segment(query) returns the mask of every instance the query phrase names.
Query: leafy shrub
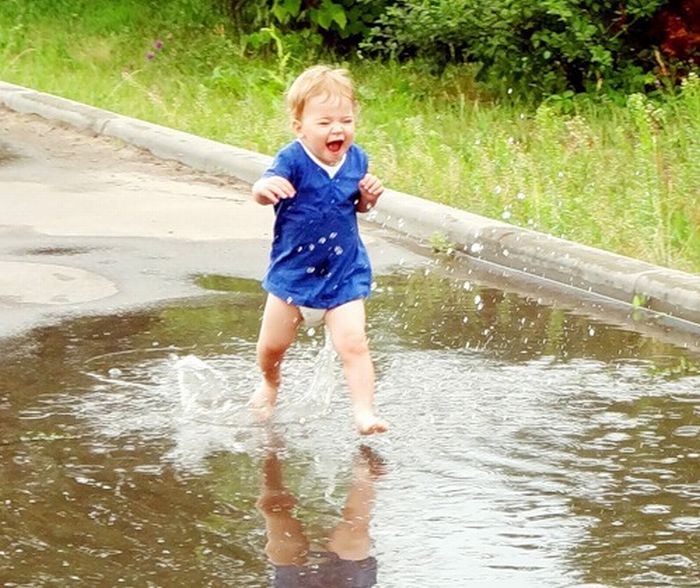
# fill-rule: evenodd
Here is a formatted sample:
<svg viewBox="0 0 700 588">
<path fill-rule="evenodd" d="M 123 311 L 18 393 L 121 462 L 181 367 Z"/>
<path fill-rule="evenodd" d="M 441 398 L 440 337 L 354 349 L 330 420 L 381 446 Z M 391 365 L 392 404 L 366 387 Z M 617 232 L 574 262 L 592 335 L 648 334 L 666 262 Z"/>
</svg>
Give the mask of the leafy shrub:
<svg viewBox="0 0 700 588">
<path fill-rule="evenodd" d="M 519 87 L 543 94 L 561 92 L 567 89 L 582 90 L 599 89 L 605 84 L 624 88 L 627 92 L 638 89 L 653 80 L 639 64 L 652 59 L 652 52 L 643 50 L 649 43 L 642 33 L 647 30 L 652 17 L 665 0 L 633 0 L 626 2 L 615 0 L 543 0 L 537 3 L 526 0 L 495 0 L 488 2 L 473 0 L 402 0 L 394 5 L 388 6 L 368 35 L 362 46 L 365 51 L 388 57 L 401 58 L 417 56 L 429 59 L 439 68 L 451 61 L 473 61 L 481 64 L 481 79 L 501 80 L 512 87 Z"/>
<path fill-rule="evenodd" d="M 275 27 L 284 33 L 306 31 L 306 38 L 317 44 L 323 43 L 327 46 L 341 52 L 353 51 L 359 42 L 369 33 L 371 27 L 384 12 L 387 6 L 394 4 L 396 0 L 266 0 L 262 2 L 249 0 L 230 0 L 229 11 L 232 17 L 244 31 L 253 32 L 263 28 Z"/>
</svg>

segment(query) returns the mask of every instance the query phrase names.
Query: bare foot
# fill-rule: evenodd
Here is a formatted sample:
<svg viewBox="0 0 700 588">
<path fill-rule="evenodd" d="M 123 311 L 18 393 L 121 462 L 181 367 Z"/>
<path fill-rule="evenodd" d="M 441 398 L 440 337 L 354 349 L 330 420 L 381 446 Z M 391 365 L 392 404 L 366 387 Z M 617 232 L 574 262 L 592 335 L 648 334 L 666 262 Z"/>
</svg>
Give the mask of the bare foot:
<svg viewBox="0 0 700 588">
<path fill-rule="evenodd" d="M 355 414 L 355 423 L 360 434 L 367 435 L 386 432 L 389 428 L 389 423 L 372 412 L 368 412 L 364 413 Z"/>
<path fill-rule="evenodd" d="M 260 420 L 266 421 L 272 416 L 276 402 L 277 392 L 277 388 L 263 379 L 259 386 L 249 400 L 248 404 Z"/>
</svg>

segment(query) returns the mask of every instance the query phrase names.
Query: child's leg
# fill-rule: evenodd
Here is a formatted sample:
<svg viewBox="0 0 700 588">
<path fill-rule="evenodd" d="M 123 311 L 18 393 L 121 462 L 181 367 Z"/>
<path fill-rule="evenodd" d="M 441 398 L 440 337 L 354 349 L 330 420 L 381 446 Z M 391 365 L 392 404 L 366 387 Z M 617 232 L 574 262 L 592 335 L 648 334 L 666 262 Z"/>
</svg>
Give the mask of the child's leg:
<svg viewBox="0 0 700 588">
<path fill-rule="evenodd" d="M 260 386 L 251 399 L 252 406 L 264 412 L 263 416 L 268 416 L 276 402 L 277 394 L 281 379 L 280 372 L 280 367 L 283 356 L 295 338 L 301 319 L 298 308 L 285 302 L 272 294 L 268 294 L 257 344 L 257 357 L 262 376 L 262 380 Z"/>
<path fill-rule="evenodd" d="M 375 385 L 374 367 L 371 360 L 367 338 L 365 332 L 365 313 L 363 300 L 355 300 L 327 311 L 325 321 L 330 332 L 333 344 L 342 361 L 344 371 L 350 392 L 355 422 L 361 434 L 369 434 L 383 432 L 388 429 L 388 423 L 375 414 L 373 406 Z"/>
</svg>

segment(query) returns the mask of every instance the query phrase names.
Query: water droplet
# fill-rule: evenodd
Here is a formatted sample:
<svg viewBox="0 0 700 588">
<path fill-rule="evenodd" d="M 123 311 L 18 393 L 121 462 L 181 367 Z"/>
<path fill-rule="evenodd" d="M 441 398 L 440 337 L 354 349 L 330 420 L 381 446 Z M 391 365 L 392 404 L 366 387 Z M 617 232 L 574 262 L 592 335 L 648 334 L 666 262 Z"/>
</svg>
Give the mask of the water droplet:
<svg viewBox="0 0 700 588">
<path fill-rule="evenodd" d="M 512 214 L 509 210 L 504 210 L 501 216 L 505 220 L 507 220 L 511 218 Z"/>
<path fill-rule="evenodd" d="M 288 297 L 287 297 L 286 301 L 288 304 L 292 304 L 293 300 L 294 299 L 290 296 Z"/>
<path fill-rule="evenodd" d="M 516 198 L 519 200 L 524 200 L 526 197 L 525 193 L 524 193 L 521 191 L 520 191 L 516 194 Z"/>
<path fill-rule="evenodd" d="M 315 245 L 313 244 L 309 244 L 308 249 L 309 247 L 309 251 L 313 251 L 315 249 Z"/>
<path fill-rule="evenodd" d="M 469 290 L 472 288 L 471 284 L 469 281 L 465 281 L 463 284 L 463 288 L 468 291 Z"/>
<path fill-rule="evenodd" d="M 337 236 L 337 232 L 332 232 L 329 234 L 329 238 L 331 239 L 335 239 Z"/>
<path fill-rule="evenodd" d="M 502 187 L 500 185 L 496 185 L 494 189 L 495 194 L 500 194 L 502 191 Z"/>
<path fill-rule="evenodd" d="M 594 336 L 596 331 L 595 332 L 595 328 L 593 326 L 589 326 L 588 331 L 589 336 Z"/>
<path fill-rule="evenodd" d="M 109 376 L 114 378 L 118 377 L 122 375 L 122 371 L 118 368 L 110 368 L 108 372 Z"/>
<path fill-rule="evenodd" d="M 671 506 L 664 504 L 647 504 L 638 509 L 639 511 L 645 514 L 652 514 L 656 515 L 665 514 L 671 512 Z M 648 546 L 651 547 L 656 548 L 656 546 Z"/>
<path fill-rule="evenodd" d="M 308 266 L 306 269 L 306 273 L 309 274 L 314 273 L 315 271 L 315 267 L 313 266 Z"/>
<path fill-rule="evenodd" d="M 476 242 L 471 245 L 470 250 L 473 253 L 478 253 L 482 251 L 484 246 L 480 243 Z"/>
<path fill-rule="evenodd" d="M 318 240 L 318 241 L 320 244 L 324 244 L 327 240 L 326 237 L 320 237 Z"/>
<path fill-rule="evenodd" d="M 337 246 L 333 248 L 336 255 L 341 255 L 343 252 L 344 251 L 342 247 L 341 246 Z"/>
<path fill-rule="evenodd" d="M 297 248 L 297 252 L 301 252 L 303 249 L 303 247 L 302 246 L 298 246 Z"/>
</svg>

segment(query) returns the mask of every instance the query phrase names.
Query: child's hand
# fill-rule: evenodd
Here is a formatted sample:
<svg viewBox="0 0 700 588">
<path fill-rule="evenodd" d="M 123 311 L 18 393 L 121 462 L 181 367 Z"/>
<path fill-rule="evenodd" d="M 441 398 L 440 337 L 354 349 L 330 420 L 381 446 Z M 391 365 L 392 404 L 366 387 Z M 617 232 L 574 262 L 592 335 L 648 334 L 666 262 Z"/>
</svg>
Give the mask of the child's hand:
<svg viewBox="0 0 700 588">
<path fill-rule="evenodd" d="M 379 198 L 384 191 L 383 183 L 375 176 L 373 174 L 367 173 L 362 179 L 359 184 L 360 198 L 356 208 L 358 212 L 366 212 L 373 208 Z"/>
<path fill-rule="evenodd" d="M 293 197 L 296 192 L 294 187 L 286 178 L 279 176 L 271 176 L 262 178 L 255 183 L 252 188 L 252 193 L 255 201 L 262 205 L 277 204 L 279 200 Z"/>
</svg>

